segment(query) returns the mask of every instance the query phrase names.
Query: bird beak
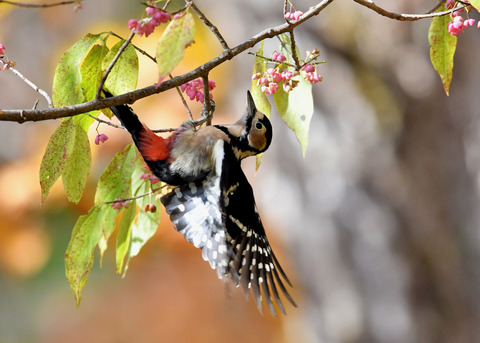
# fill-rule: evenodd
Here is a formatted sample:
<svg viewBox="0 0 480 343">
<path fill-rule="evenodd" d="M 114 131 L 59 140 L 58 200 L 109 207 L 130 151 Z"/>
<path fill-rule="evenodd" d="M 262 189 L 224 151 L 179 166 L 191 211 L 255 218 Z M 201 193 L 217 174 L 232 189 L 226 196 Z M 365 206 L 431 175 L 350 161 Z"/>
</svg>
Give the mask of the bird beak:
<svg viewBox="0 0 480 343">
<path fill-rule="evenodd" d="M 251 91 L 247 91 L 247 117 L 253 117 L 257 111 L 253 98 L 250 92 Z"/>
</svg>

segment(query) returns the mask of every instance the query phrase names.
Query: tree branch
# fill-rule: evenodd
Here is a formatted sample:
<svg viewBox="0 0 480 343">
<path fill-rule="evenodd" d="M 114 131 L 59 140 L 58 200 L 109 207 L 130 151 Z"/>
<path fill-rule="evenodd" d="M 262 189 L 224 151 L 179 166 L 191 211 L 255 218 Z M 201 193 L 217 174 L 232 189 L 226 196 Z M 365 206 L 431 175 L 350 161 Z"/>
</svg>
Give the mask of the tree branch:
<svg viewBox="0 0 480 343">
<path fill-rule="evenodd" d="M 12 110 L 0 110 L 0 121 L 12 121 L 20 123 L 28 121 L 38 121 L 56 119 L 64 117 L 72 116 L 91 111 L 124 104 L 131 104 L 138 100 L 170 89 L 192 80 L 203 75 L 219 65 L 229 60 L 265 39 L 274 37 L 280 34 L 287 32 L 312 17 L 319 14 L 323 9 L 333 2 L 333 0 L 324 0 L 306 11 L 301 19 L 295 22 L 285 23 L 276 27 L 267 29 L 259 33 L 248 40 L 230 49 L 225 49 L 220 55 L 191 71 L 162 82 L 159 86 L 153 85 L 106 99 L 97 99 L 89 102 L 58 108 L 34 110 L 30 109 Z"/>
<path fill-rule="evenodd" d="M 388 11 L 378 6 L 371 0 L 352 0 L 355 2 L 376 12 L 381 15 L 395 20 L 402 21 L 417 21 L 423 19 L 437 17 L 447 15 L 452 13 L 455 11 L 462 9 L 467 6 L 465 4 L 449 10 L 438 12 L 431 13 L 431 10 L 427 13 L 423 14 L 400 14 Z"/>
<path fill-rule="evenodd" d="M 76 4 L 81 5 L 81 1 L 77 0 L 66 1 L 62 1 L 54 3 L 39 4 L 18 2 L 5 0 L 0 0 L 0 4 L 3 3 L 16 6 L 18 7 L 31 8 L 47 8 L 59 6 L 64 5 Z"/>
<path fill-rule="evenodd" d="M 50 108 L 53 108 L 53 104 L 51 99 L 47 92 L 43 90 L 36 85 L 31 81 L 24 76 L 24 75 L 14 68 L 8 64 L 7 65 L 7 69 L 9 70 L 21 79 L 31 87 L 37 92 L 45 98 Z"/>
<path fill-rule="evenodd" d="M 193 1 L 191 4 L 191 8 L 195 11 L 198 16 L 217 38 L 221 45 L 223 49 L 227 50 L 229 47 L 227 43 L 221 34 L 218 30 L 217 27 L 212 24 L 198 8 Z"/>
<path fill-rule="evenodd" d="M 72 116 L 91 111 L 124 104 L 131 104 L 138 100 L 170 89 L 181 85 L 196 78 L 208 74 L 209 71 L 221 64 L 231 59 L 265 39 L 272 38 L 286 32 L 291 32 L 292 29 L 320 13 L 325 8 L 335 0 L 322 0 L 317 5 L 313 6 L 303 14 L 301 18 L 295 22 L 290 21 L 278 26 L 267 29 L 259 33 L 248 40 L 232 48 L 224 49 L 220 55 L 191 71 L 162 82 L 159 86 L 153 85 L 106 99 L 98 99 L 88 102 L 59 108 L 39 109 L 0 110 L 0 121 L 12 121 L 20 123 L 27 121 L 36 121 L 56 119 L 64 117 Z M 462 5 L 454 9 L 446 11 L 427 14 L 399 14 L 390 12 L 375 5 L 373 1 L 369 0 L 352 0 L 359 4 L 373 10 L 378 13 L 389 18 L 402 21 L 413 21 L 440 16 L 447 15 L 454 11 L 465 7 L 467 5 Z"/>
</svg>

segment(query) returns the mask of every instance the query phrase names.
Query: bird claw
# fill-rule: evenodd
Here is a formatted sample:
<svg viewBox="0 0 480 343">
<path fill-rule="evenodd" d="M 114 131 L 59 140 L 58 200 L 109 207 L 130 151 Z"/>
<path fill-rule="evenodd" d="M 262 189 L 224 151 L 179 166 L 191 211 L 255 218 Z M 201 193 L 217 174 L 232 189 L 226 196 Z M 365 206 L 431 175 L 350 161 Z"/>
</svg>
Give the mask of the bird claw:
<svg viewBox="0 0 480 343">
<path fill-rule="evenodd" d="M 208 120 L 209 119 L 211 119 L 215 110 L 215 102 L 212 100 L 211 99 L 209 104 L 207 101 L 209 100 L 205 100 L 204 103 L 203 108 L 201 112 L 202 117 Z"/>
</svg>

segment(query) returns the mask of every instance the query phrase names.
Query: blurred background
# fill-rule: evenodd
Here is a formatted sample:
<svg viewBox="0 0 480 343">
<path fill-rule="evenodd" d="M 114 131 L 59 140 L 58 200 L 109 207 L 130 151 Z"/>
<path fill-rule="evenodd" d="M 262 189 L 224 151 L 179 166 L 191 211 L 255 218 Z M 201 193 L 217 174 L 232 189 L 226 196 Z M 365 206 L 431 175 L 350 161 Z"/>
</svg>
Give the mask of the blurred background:
<svg viewBox="0 0 480 343">
<path fill-rule="evenodd" d="M 317 48 L 327 63 L 318 67 L 325 80 L 314 86 L 315 111 L 311 124 L 309 144 L 305 159 L 294 135 L 273 110 L 274 140 L 258 172 L 254 173 L 254 160 L 244 162 L 244 169 L 254 188 L 258 207 L 274 250 L 294 284 L 293 295 L 300 307 L 287 306 L 288 315 L 277 318 L 259 314 L 253 301 L 246 302 L 240 289 L 228 292 L 198 252 L 176 233 L 165 214 L 155 236 L 132 262 L 125 278 L 115 274 L 114 236 L 100 270 L 97 257 L 78 310 L 65 277 L 63 257 L 76 219 L 91 207 L 98 177 L 115 153 L 131 142 L 128 133 L 102 125 L 97 129 L 111 138 L 100 146 L 91 145 L 94 161 L 85 195 L 78 206 L 67 203 L 60 181 L 52 190 L 44 207 L 40 207 L 39 165 L 49 138 L 59 123 L 55 121 L 21 124 L 0 122 L 0 343 L 31 342 L 366 342 L 480 342 L 480 178 L 480 110 L 478 59 L 480 52 L 480 29 L 469 28 L 459 37 L 450 97 L 445 96 L 440 80 L 430 64 L 427 34 L 430 21 L 395 22 L 349 1 L 334 1 L 325 11 L 294 31 L 301 52 Z M 114 31 L 126 38 L 128 19 L 141 17 L 143 6 L 136 1 L 86 1 L 76 14 L 69 5 L 44 10 L 19 8 L 0 3 L 0 41 L 19 70 L 40 87 L 50 92 L 55 67 L 64 51 L 88 32 Z M 218 28 L 232 47 L 265 29 L 282 23 L 283 1 L 230 1 L 200 0 L 196 4 Z M 210 75 L 217 85 L 213 95 L 217 105 L 214 123 L 228 123 L 236 120 L 245 110 L 245 90 L 250 88 L 253 57 L 245 53 L 214 70 Z M 152 129 L 178 125 L 187 117 L 175 90 L 139 101 L 132 106 Z M 40 96 L 10 72 L 0 72 L 0 109 L 31 108 Z M 185 72 L 218 55 L 220 47 L 211 33 L 198 24 L 195 42 L 174 74 Z M 378 0 L 376 4 L 397 13 L 422 13 L 434 7 L 436 0 Z M 140 56 L 140 88 L 152 84 L 157 80 L 155 64 Z M 136 37 L 134 43 L 153 54 L 161 32 L 157 30 L 150 38 Z M 295 9 L 305 11 L 316 1 L 294 0 Z M 274 38 L 265 44 L 266 56 L 279 46 Z M 91 142 L 97 133 L 91 125 Z M 201 109 L 192 103 L 194 114 Z"/>
</svg>

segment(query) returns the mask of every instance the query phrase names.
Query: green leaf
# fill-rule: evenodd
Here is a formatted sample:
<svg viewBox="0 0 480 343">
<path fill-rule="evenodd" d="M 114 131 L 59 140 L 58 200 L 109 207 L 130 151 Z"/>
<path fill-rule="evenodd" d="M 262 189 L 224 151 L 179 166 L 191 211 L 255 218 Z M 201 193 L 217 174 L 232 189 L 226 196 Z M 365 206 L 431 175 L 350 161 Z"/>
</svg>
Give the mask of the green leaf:
<svg viewBox="0 0 480 343">
<path fill-rule="evenodd" d="M 282 118 L 286 123 L 295 133 L 297 138 L 301 145 L 303 157 L 305 157 L 308 141 L 308 135 L 311 118 L 313 114 L 313 104 L 312 85 L 300 75 L 292 78 L 300 83 L 291 91 L 287 93 L 283 90 L 283 82 L 279 84 L 279 88 L 273 96 L 276 108 Z M 291 51 L 291 42 L 290 38 L 287 34 L 283 34 L 279 36 L 281 42 L 280 51 L 285 55 L 287 63 L 294 63 L 292 55 L 294 53 L 299 56 L 298 46 L 294 52 Z"/>
<path fill-rule="evenodd" d="M 478 11 L 480 11 L 480 0 L 470 0 L 470 4 Z"/>
<path fill-rule="evenodd" d="M 86 283 L 94 261 L 94 249 L 98 242 L 100 236 L 103 214 L 100 207 L 93 207 L 87 215 L 80 216 L 72 232 L 71 239 L 65 254 L 65 261 L 66 275 L 67 279 L 70 283 L 78 309 L 81 299 L 81 291 Z"/>
<path fill-rule="evenodd" d="M 295 133 L 297 138 L 301 145 L 303 157 L 305 155 L 308 143 L 308 134 L 311 120 L 313 113 L 313 103 L 312 86 L 309 82 L 304 80 L 300 75 L 298 75 L 292 79 L 299 81 L 297 86 L 293 90 L 288 93 L 284 92 L 282 87 L 280 86 L 276 93 L 273 95 L 276 107 L 281 117 L 286 123 Z"/>
<path fill-rule="evenodd" d="M 156 54 L 156 59 L 159 69 L 159 77 L 158 84 L 177 66 L 183 58 L 187 47 L 193 43 L 193 40 L 195 29 L 193 16 L 188 11 L 184 15 L 171 21 L 163 33 L 158 43 Z"/>
<path fill-rule="evenodd" d="M 261 86 L 257 85 L 257 80 L 252 80 L 252 88 L 251 93 L 254 100 L 256 106 L 258 110 L 262 112 L 269 117 L 271 113 L 271 106 L 269 102 L 265 93 L 261 91 Z M 266 60 L 262 58 L 257 56 L 263 56 L 263 50 L 264 42 L 263 40 L 259 49 L 256 53 L 256 55 L 254 62 L 253 70 L 252 74 L 259 73 L 263 75 L 267 69 Z"/>
<path fill-rule="evenodd" d="M 448 24 L 451 19 L 450 16 L 433 17 L 429 30 L 428 37 L 430 48 L 430 56 L 432 64 L 434 68 L 440 76 L 446 94 L 449 95 L 449 89 L 452 78 L 453 68 L 453 62 L 457 41 L 457 37 L 452 35 L 448 32 Z"/>
<path fill-rule="evenodd" d="M 80 65 L 81 81 L 81 88 L 84 94 L 84 101 L 91 101 L 95 98 L 97 89 L 103 76 L 102 63 L 109 50 L 104 44 L 98 45 L 99 44 L 93 46 L 81 63 Z M 74 122 L 76 125 L 80 124 L 86 132 L 94 120 L 94 119 L 86 114 L 81 114 L 74 117 Z M 88 113 L 94 116 L 98 116 L 99 111 L 95 110 Z"/>
<path fill-rule="evenodd" d="M 87 177 L 89 173 L 91 165 L 91 155 L 90 146 L 87 133 L 85 131 L 80 125 L 76 125 L 74 133 L 74 137 L 70 136 L 69 140 L 73 141 L 73 148 L 68 157 L 68 159 L 62 174 L 62 179 L 65 192 L 68 200 L 74 203 L 78 203 L 82 196 L 85 188 Z"/>
<path fill-rule="evenodd" d="M 269 102 L 265 93 L 261 91 L 261 86 L 257 84 L 257 80 L 252 80 L 251 93 L 255 103 L 256 108 L 263 113 L 269 118 L 271 114 L 271 105 Z M 260 73 L 262 75 L 265 73 L 267 65 L 265 60 L 259 56 L 263 56 L 263 51 L 264 41 L 262 41 L 260 47 L 256 53 L 252 74 Z M 256 155 L 256 171 L 260 167 L 261 161 L 263 154 L 264 153 Z"/>
<path fill-rule="evenodd" d="M 118 198 L 126 198 L 130 197 L 131 191 L 131 180 L 136 158 L 136 150 L 134 144 L 129 144 L 124 151 L 117 153 L 116 155 L 104 171 L 98 183 L 95 198 L 95 204 L 112 201 Z"/>
<path fill-rule="evenodd" d="M 42 194 L 42 206 L 51 188 L 62 174 L 63 174 L 70 156 L 74 149 L 75 127 L 70 117 L 68 120 L 63 121 L 51 136 L 41 163 L 39 175 Z"/>
<path fill-rule="evenodd" d="M 82 78 L 79 67 L 80 63 L 90 48 L 99 37 L 99 35 L 94 35 L 88 34 L 83 38 L 77 42 L 65 52 L 56 68 L 53 83 L 53 91 L 52 98 L 54 106 L 57 107 L 72 105 L 80 103 L 84 101 L 84 96 L 81 87 Z"/>
<path fill-rule="evenodd" d="M 129 206 L 123 212 L 122 218 L 119 226 L 116 245 L 116 273 L 122 273 L 122 269 L 124 276 L 127 268 L 123 269 L 123 263 L 124 263 L 126 257 L 130 247 L 131 237 L 131 231 L 132 225 L 137 213 L 137 207 L 134 199 Z"/>
<path fill-rule="evenodd" d="M 102 207 L 103 216 L 102 221 L 101 234 L 100 238 L 98 242 L 98 246 L 100 251 L 100 265 L 102 265 L 103 255 L 107 248 L 107 243 L 109 238 L 115 229 L 116 225 L 115 221 L 118 211 L 109 204 L 107 204 Z"/>
<path fill-rule="evenodd" d="M 115 220 L 116 211 L 108 204 L 103 206 L 94 206 L 87 215 L 80 216 L 72 232 L 71 238 L 65 254 L 65 259 L 66 277 L 69 282 L 78 308 L 80 304 L 81 298 L 81 292 L 87 281 L 93 265 L 94 259 L 94 248 L 102 241 L 106 241 L 105 237 L 109 237 L 115 226 Z"/>
<path fill-rule="evenodd" d="M 132 227 L 132 231 L 131 244 L 129 252 L 129 258 L 137 255 L 141 249 L 157 230 L 160 220 L 160 212 L 161 204 L 159 200 L 156 200 L 154 195 L 148 195 L 136 200 L 140 210 L 137 216 L 137 220 Z M 141 174 L 145 173 L 143 160 L 138 159 L 136 163 L 134 172 L 132 176 L 132 190 L 134 191 L 131 196 L 136 196 L 148 193 L 151 189 L 151 183 L 140 179 Z M 145 206 L 150 203 L 154 204 L 157 208 L 157 212 L 144 212 Z"/>
<path fill-rule="evenodd" d="M 122 53 L 112 69 L 105 83 L 104 87 L 110 91 L 111 93 L 116 95 L 126 93 L 136 89 L 138 78 L 139 64 L 136 52 L 132 44 L 129 44 Z M 117 44 L 116 43 L 106 55 L 102 64 L 102 75 L 108 67 L 125 41 L 121 39 Z"/>
</svg>

